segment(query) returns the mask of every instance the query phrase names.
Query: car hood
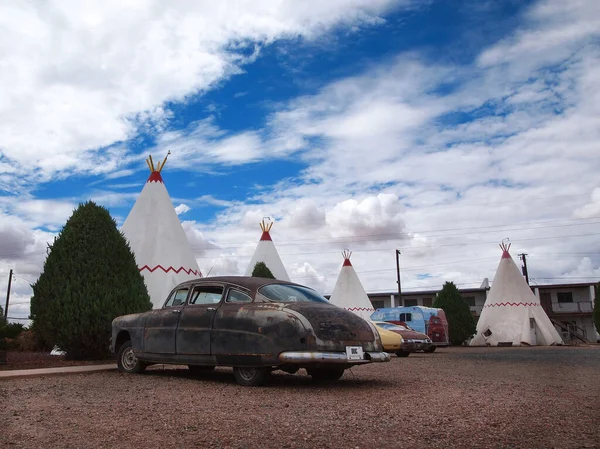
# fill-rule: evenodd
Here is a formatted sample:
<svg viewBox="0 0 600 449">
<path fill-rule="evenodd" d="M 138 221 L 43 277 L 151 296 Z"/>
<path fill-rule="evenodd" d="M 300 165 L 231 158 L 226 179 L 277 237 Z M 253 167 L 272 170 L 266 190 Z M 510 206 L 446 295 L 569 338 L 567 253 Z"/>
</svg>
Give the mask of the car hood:
<svg viewBox="0 0 600 449">
<path fill-rule="evenodd" d="M 427 335 L 416 331 L 408 330 L 404 330 L 400 331 L 396 331 L 402 336 L 402 338 L 406 340 L 410 339 L 415 340 L 425 340 L 429 338 Z"/>
</svg>

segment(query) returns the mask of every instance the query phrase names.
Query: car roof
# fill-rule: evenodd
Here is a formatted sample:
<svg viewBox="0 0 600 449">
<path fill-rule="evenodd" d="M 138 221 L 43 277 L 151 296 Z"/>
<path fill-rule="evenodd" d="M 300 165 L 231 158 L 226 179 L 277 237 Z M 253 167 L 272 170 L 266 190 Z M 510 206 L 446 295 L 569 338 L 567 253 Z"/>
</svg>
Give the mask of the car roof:
<svg viewBox="0 0 600 449">
<path fill-rule="evenodd" d="M 288 281 L 266 278 L 246 276 L 215 276 L 211 277 L 205 277 L 193 279 L 179 284 L 178 287 L 194 285 L 200 285 L 206 283 L 208 284 L 212 282 L 236 285 L 254 292 L 261 287 L 265 285 L 272 284 L 295 285 L 300 285 Z"/>
</svg>

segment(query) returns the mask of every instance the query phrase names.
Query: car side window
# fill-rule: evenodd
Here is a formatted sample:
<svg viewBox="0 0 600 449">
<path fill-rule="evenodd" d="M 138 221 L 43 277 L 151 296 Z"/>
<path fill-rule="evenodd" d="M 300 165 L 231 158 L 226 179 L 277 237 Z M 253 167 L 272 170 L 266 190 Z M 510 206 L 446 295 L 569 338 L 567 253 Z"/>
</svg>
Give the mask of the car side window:
<svg viewBox="0 0 600 449">
<path fill-rule="evenodd" d="M 248 303 L 252 302 L 252 298 L 247 294 L 237 290 L 230 290 L 227 297 L 226 302 L 229 303 Z"/>
<path fill-rule="evenodd" d="M 189 288 L 182 288 L 174 291 L 169 298 L 164 307 L 172 307 L 179 306 L 185 303 L 188 294 Z"/>
<path fill-rule="evenodd" d="M 191 295 L 190 304 L 197 305 L 216 304 L 220 302 L 222 297 L 224 288 L 221 286 L 196 286 L 193 290 Z"/>
</svg>

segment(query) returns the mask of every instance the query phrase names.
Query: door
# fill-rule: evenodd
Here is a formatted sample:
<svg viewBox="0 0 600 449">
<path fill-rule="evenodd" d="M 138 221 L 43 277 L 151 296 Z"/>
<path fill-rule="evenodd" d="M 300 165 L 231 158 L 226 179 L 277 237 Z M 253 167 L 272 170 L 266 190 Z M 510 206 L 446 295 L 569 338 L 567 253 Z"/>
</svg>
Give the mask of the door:
<svg viewBox="0 0 600 449">
<path fill-rule="evenodd" d="M 220 357 L 227 356 L 235 356 L 247 354 L 259 354 L 263 352 L 268 338 L 261 332 L 257 314 L 253 312 L 252 299 L 249 292 L 236 288 L 230 288 L 222 305 L 216 313 L 213 327 L 211 353 Z"/>
<path fill-rule="evenodd" d="M 189 287 L 184 287 L 176 290 L 172 292 L 162 309 L 155 310 L 150 313 L 146 322 L 144 337 L 144 352 L 159 354 L 176 354 L 176 332 L 180 315 L 186 301 L 189 291 Z"/>
<path fill-rule="evenodd" d="M 530 318 L 530 337 L 531 345 L 537 345 L 536 327 L 536 323 L 534 318 Z"/>
<path fill-rule="evenodd" d="M 196 355 L 211 355 L 211 333 L 213 321 L 216 312 L 220 305 L 223 296 L 224 286 L 216 284 L 198 285 L 193 287 L 188 304 L 182 310 L 180 314 L 179 323 L 176 334 L 176 344 L 177 354 Z"/>
<path fill-rule="evenodd" d="M 552 306 L 551 293 L 549 292 L 540 292 L 540 302 L 543 309 L 546 313 L 548 315 L 552 314 Z"/>
</svg>

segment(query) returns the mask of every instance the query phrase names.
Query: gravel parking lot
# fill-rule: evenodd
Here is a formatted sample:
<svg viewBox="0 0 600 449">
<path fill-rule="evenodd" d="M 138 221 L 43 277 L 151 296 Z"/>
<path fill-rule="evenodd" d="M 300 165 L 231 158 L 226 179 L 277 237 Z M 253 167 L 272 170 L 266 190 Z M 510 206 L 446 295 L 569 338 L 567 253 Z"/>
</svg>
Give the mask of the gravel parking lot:
<svg viewBox="0 0 600 449">
<path fill-rule="evenodd" d="M 230 368 L 194 378 L 186 369 L 164 369 L 160 365 L 142 375 L 123 375 L 116 372 L 13 380 L 0 382 L 0 447 L 43 448 L 165 448 L 188 447 L 225 448 L 397 448 L 467 447 L 486 448 L 567 448 L 600 447 L 600 346 L 546 348 L 444 348 L 433 354 L 413 354 L 407 358 L 393 358 L 390 363 L 363 366 L 347 371 L 341 381 L 329 387 L 317 386 L 305 374 L 274 373 L 270 386 L 258 388 L 242 387 L 235 384 Z"/>
</svg>

